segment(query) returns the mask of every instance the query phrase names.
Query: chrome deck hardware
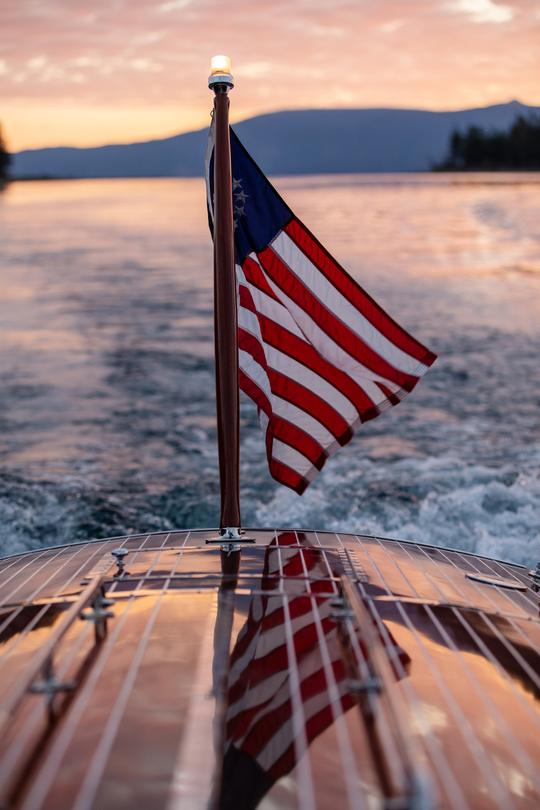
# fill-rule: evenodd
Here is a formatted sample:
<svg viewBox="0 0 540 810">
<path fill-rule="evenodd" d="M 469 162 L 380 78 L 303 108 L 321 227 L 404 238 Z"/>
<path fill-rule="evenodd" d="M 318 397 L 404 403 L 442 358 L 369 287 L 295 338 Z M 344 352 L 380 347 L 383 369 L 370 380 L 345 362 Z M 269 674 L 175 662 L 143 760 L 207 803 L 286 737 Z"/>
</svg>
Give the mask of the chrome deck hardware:
<svg viewBox="0 0 540 810">
<path fill-rule="evenodd" d="M 535 592 L 540 592 L 540 562 L 538 562 L 535 569 L 529 570 L 529 575 L 533 581 L 532 587 Z"/>
<path fill-rule="evenodd" d="M 408 731 L 408 725 L 400 703 L 396 700 L 393 687 L 394 679 L 385 642 L 377 630 L 369 604 L 361 596 L 355 583 L 343 575 L 340 582 L 340 596 L 332 600 L 338 620 L 342 620 L 342 651 L 349 677 L 348 690 L 354 695 L 363 718 L 373 754 L 373 765 L 379 774 L 384 793 L 384 807 L 393 810 L 427 810 L 435 805 L 432 794 L 432 786 L 422 764 L 422 760 L 416 745 Z"/>
<path fill-rule="evenodd" d="M 52 661 L 62 640 L 87 605 L 95 602 L 97 596 L 102 595 L 104 577 L 96 577 L 86 586 L 77 599 L 67 611 L 62 619 L 50 634 L 46 642 L 36 654 L 29 665 L 23 677 L 15 681 L 11 690 L 4 701 L 0 715 L 0 739 L 5 732 L 14 715 L 28 693 L 43 693 L 50 696 L 49 703 L 53 701 L 55 692 L 68 691 L 70 685 L 57 682 L 54 675 Z"/>
<path fill-rule="evenodd" d="M 115 558 L 117 569 L 115 576 L 116 577 L 122 576 L 125 570 L 125 557 L 129 554 L 129 550 L 125 548 L 121 547 L 115 549 L 111 551 L 112 556 Z"/>
<path fill-rule="evenodd" d="M 230 527 L 226 527 L 218 537 L 206 540 L 206 545 L 219 545 L 221 551 L 239 550 L 242 544 L 253 544 L 256 542 L 255 538 L 247 536 L 241 529 Z"/>
<path fill-rule="evenodd" d="M 488 576 L 481 573 L 476 573 L 466 572 L 465 577 L 470 580 L 495 587 L 499 587 L 511 590 L 527 591 L 527 585 L 516 579 L 503 578 L 496 576 Z"/>
</svg>

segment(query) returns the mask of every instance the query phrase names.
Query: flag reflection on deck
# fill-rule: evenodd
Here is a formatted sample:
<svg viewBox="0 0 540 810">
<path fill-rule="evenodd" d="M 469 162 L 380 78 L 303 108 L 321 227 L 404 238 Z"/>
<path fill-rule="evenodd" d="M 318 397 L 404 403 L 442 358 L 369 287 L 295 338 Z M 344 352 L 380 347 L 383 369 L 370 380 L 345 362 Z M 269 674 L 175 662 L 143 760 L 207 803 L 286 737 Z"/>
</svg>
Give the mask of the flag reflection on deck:
<svg viewBox="0 0 540 810">
<path fill-rule="evenodd" d="M 437 357 L 402 328 L 339 265 L 284 202 L 231 130 L 235 253 L 238 294 L 239 386 L 257 404 L 265 438 L 270 473 L 275 479 L 301 494 L 321 469 L 328 458 L 349 441 L 360 425 L 398 402 L 411 391 Z M 213 156 L 214 134 L 211 126 L 206 168 L 210 228 L 213 228 Z"/>
<path fill-rule="evenodd" d="M 239 633 L 230 660 L 225 733 L 225 749 L 219 810 L 251 810 L 279 779 L 291 772 L 315 739 L 356 703 L 356 698 L 348 689 L 349 678 L 338 634 L 338 626 L 332 615 L 331 601 L 337 596 L 332 577 L 340 573 L 329 568 L 328 558 L 322 549 L 307 545 L 293 533 L 286 532 L 281 534 L 267 547 L 260 593 L 252 597 L 246 622 Z M 387 642 L 403 668 L 410 660 L 387 630 Z M 360 649 L 364 650 L 361 635 L 357 633 Z"/>
</svg>

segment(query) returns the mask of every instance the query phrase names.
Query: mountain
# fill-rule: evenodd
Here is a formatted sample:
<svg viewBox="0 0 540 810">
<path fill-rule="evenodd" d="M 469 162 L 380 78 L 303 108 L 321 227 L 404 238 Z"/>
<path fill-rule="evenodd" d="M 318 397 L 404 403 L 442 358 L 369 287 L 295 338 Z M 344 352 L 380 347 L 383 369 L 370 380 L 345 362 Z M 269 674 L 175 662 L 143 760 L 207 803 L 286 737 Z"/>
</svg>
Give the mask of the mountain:
<svg viewBox="0 0 540 810">
<path fill-rule="evenodd" d="M 487 129 L 507 129 L 519 114 L 540 114 L 540 107 L 530 107 L 513 100 L 509 103 L 475 109 L 447 112 L 404 109 L 323 109 L 284 111 L 254 117 L 233 125 L 236 133 L 264 170 L 274 175 L 326 173 L 425 171 L 445 157 L 451 131 L 474 125 Z M 59 147 L 21 151 L 14 156 L 12 174 L 16 177 L 75 177 L 79 178 L 124 177 L 199 176 L 203 170 L 207 131 L 203 129 L 163 139 L 146 142 L 87 148 Z"/>
</svg>

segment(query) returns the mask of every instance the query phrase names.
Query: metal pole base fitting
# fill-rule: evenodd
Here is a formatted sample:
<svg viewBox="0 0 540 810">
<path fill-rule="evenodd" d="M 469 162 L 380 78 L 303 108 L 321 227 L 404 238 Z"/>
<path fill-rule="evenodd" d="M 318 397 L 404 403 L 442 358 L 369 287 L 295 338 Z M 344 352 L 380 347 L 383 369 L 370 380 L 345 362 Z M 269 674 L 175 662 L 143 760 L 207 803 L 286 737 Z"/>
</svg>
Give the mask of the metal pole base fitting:
<svg viewBox="0 0 540 810">
<path fill-rule="evenodd" d="M 212 545 L 238 545 L 239 547 L 244 544 L 252 544 L 256 543 L 256 539 L 245 535 L 237 528 L 227 527 L 219 537 L 214 539 L 207 539 L 205 544 Z"/>
</svg>

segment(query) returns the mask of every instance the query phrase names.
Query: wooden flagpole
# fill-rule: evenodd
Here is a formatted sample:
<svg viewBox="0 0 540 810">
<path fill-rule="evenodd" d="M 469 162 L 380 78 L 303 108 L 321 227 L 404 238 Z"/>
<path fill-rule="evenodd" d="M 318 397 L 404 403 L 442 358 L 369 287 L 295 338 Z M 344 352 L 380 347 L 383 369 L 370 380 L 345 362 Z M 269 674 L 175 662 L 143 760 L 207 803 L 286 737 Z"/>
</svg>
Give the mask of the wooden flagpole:
<svg viewBox="0 0 540 810">
<path fill-rule="evenodd" d="M 209 86 L 214 92 L 214 128 L 215 134 L 214 159 L 214 309 L 217 418 L 221 500 L 220 527 L 223 533 L 230 529 L 237 534 L 241 524 L 239 496 L 239 407 L 237 313 L 231 159 L 229 129 L 229 91 L 233 86 L 233 80 L 230 70 L 230 61 L 225 57 L 214 57 L 212 61 L 212 73 L 209 79 Z"/>
</svg>

